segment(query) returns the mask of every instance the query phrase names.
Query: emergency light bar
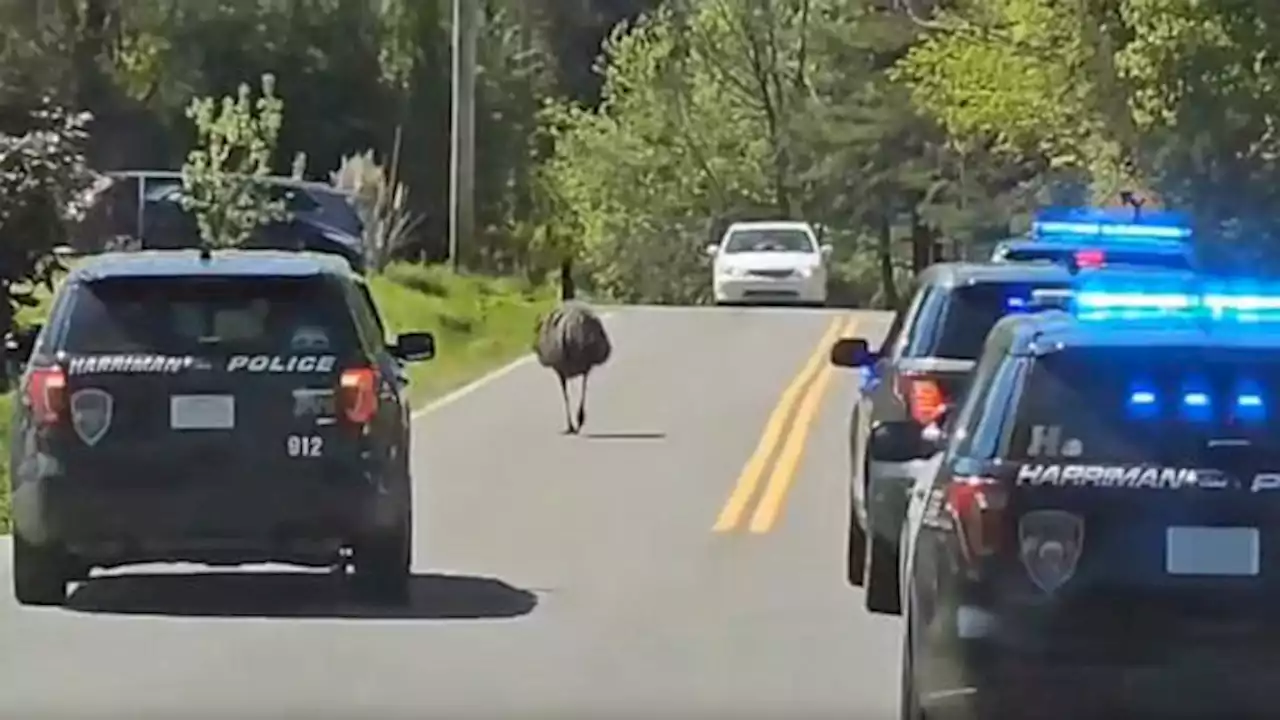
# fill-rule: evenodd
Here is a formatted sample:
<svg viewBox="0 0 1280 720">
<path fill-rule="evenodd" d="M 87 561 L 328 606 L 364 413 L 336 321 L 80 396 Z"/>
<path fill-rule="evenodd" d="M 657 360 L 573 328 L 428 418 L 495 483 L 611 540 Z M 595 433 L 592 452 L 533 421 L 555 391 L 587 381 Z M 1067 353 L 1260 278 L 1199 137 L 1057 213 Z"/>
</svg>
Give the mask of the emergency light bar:
<svg viewBox="0 0 1280 720">
<path fill-rule="evenodd" d="M 1190 238 L 1192 234 L 1191 229 L 1183 227 L 1125 223 L 1115 224 L 1095 222 L 1049 221 L 1037 221 L 1032 224 L 1032 234 L 1038 239 L 1048 239 L 1058 237 L 1090 237 L 1139 240 L 1146 239 L 1165 239 L 1178 240 Z"/>
<path fill-rule="evenodd" d="M 1189 291 L 1177 289 L 1148 291 L 1125 289 L 1083 288 L 1078 290 L 1062 289 L 1045 289 L 1033 291 L 1031 305 L 1041 309 L 1055 308 L 1072 312 L 1078 319 L 1087 321 L 1167 318 L 1198 319 L 1247 323 L 1264 322 L 1280 322 L 1280 294 L 1237 293 L 1220 290 Z"/>
<path fill-rule="evenodd" d="M 1114 208 L 1059 208 L 1045 210 L 1038 213 L 1032 225 L 1032 237 L 1038 240 L 1104 238 L 1113 241 L 1137 241 L 1184 240 L 1192 236 L 1192 231 L 1185 217 L 1178 213 L 1167 211 L 1148 211 L 1137 217 L 1131 211 Z"/>
</svg>

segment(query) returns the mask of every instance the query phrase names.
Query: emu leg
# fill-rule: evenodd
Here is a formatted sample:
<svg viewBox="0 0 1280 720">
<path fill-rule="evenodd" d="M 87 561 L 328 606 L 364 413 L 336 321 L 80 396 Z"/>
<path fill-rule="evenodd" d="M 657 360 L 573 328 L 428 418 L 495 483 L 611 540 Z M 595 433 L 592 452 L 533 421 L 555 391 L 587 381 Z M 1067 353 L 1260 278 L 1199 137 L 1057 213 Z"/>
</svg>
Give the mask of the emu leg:
<svg viewBox="0 0 1280 720">
<path fill-rule="evenodd" d="M 570 413 L 570 402 L 568 390 L 567 379 L 562 375 L 558 375 L 562 394 L 565 415 L 567 427 L 564 432 L 566 434 L 573 434 L 577 432 L 577 428 L 574 426 L 572 417 Z"/>
<path fill-rule="evenodd" d="M 581 391 L 577 413 L 577 425 L 579 432 L 585 421 L 585 409 L 589 372 L 584 374 L 582 378 Z"/>
</svg>

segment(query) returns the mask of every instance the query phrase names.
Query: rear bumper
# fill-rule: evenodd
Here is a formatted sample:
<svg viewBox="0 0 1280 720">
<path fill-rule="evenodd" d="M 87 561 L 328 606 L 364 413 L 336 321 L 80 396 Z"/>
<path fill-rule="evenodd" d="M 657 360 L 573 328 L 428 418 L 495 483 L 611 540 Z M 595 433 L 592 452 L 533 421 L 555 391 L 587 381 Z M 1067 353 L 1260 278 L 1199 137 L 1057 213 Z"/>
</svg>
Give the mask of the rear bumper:
<svg viewBox="0 0 1280 720">
<path fill-rule="evenodd" d="M 1256 614 L 1248 621 L 1231 622 L 1229 627 L 1207 626 L 1192 620 L 1164 625 L 1163 631 L 1142 621 L 1144 614 L 1128 607 L 1055 629 L 1048 623 L 987 613 L 974 606 L 963 606 L 955 614 L 955 635 L 944 646 L 928 640 L 924 654 L 935 659 L 934 667 L 944 670 L 932 678 L 925 704 L 938 711 L 954 710 L 979 718 L 1099 718 L 1182 717 L 1185 712 L 1201 717 L 1272 717 L 1276 701 L 1274 665 L 1280 658 L 1280 621 Z M 1159 613 L 1159 608 L 1149 608 L 1146 616 Z"/>
<path fill-rule="evenodd" d="M 991 658 L 965 668 L 966 686 L 935 694 L 926 704 L 936 710 L 963 710 L 962 715 L 994 720 L 1017 718 L 1127 720 L 1135 718 L 1213 717 L 1226 719 L 1275 717 L 1274 663 L 1277 653 L 1251 655 L 1243 652 L 1227 655 L 1189 652 L 1158 663 L 1125 665 L 1079 659 L 1069 662 L 1050 662 L 1018 656 Z"/>
<path fill-rule="evenodd" d="M 372 477 L 358 472 L 312 475 L 300 473 L 242 476 L 197 476 L 194 472 L 189 477 L 90 477 L 51 473 L 24 480 L 13 489 L 15 531 L 34 544 L 60 546 L 97 565 L 108 566 L 147 562 L 194 562 L 230 565 L 271 561 L 326 565 L 344 545 L 390 525 L 405 514 L 405 493 L 381 485 Z"/>
<path fill-rule="evenodd" d="M 717 278 L 714 282 L 714 294 L 716 302 L 724 303 L 777 302 L 816 303 L 825 303 L 827 299 L 826 279 L 822 277 L 800 278 Z"/>
</svg>

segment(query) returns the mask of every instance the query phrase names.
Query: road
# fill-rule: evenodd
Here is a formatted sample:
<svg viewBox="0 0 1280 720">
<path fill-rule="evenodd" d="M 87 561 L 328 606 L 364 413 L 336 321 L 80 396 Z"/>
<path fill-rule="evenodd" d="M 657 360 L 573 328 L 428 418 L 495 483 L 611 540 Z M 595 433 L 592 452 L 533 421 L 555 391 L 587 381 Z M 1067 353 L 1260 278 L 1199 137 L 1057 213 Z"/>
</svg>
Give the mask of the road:
<svg viewBox="0 0 1280 720">
<path fill-rule="evenodd" d="M 608 318 L 616 355 L 592 380 L 586 435 L 564 437 L 558 387 L 550 373 L 529 361 L 415 418 L 418 538 L 412 603 L 406 611 L 363 608 L 345 599 L 334 576 L 269 569 L 237 574 L 178 568 L 139 568 L 95 578 L 77 589 L 67 609 L 19 609 L 10 596 L 9 548 L 0 544 L 0 717 L 21 720 L 348 718 L 783 718 L 896 719 L 900 635 L 897 619 L 869 616 L 842 577 L 847 507 L 847 416 L 855 389 L 849 372 L 826 367 L 824 333 L 849 321 L 857 334 L 878 338 L 888 325 L 882 314 L 807 310 L 634 308 L 615 311 Z M 769 420 L 787 387 L 796 415 Z M 810 384 L 792 382 L 810 359 Z M 755 453 L 762 439 L 776 442 L 775 453 Z"/>
</svg>

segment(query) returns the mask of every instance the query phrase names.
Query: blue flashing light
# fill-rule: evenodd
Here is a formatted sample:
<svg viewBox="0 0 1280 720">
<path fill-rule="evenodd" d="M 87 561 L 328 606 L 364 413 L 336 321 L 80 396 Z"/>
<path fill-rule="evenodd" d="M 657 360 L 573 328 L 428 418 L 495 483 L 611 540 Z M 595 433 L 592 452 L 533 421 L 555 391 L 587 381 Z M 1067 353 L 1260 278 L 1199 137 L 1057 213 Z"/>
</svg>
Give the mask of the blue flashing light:
<svg viewBox="0 0 1280 720">
<path fill-rule="evenodd" d="M 1172 319 L 1221 321 L 1239 324 L 1262 323 L 1280 323 L 1280 289 L 1269 292 L 1254 288 L 1211 290 L 1189 291 L 1186 284 L 1142 289 L 1135 289 L 1132 284 L 1122 287 L 1111 288 L 1099 283 L 1085 286 L 1071 294 L 1070 306 L 1080 320 L 1105 320 Z"/>
<path fill-rule="evenodd" d="M 1184 395 L 1183 400 L 1184 404 L 1190 407 L 1208 407 L 1210 404 L 1209 397 L 1206 393 L 1196 392 L 1192 392 Z"/>
<path fill-rule="evenodd" d="M 1182 415 L 1188 420 L 1196 422 L 1205 422 L 1211 420 L 1214 415 L 1214 404 L 1204 382 L 1200 381 L 1192 381 L 1184 384 L 1181 400 L 1181 407 Z"/>
<path fill-rule="evenodd" d="M 1238 420 L 1246 422 L 1259 422 L 1265 420 L 1267 415 L 1264 398 L 1260 387 L 1257 383 L 1247 380 L 1237 383 L 1234 410 L 1234 415 Z"/>
<path fill-rule="evenodd" d="M 1038 238 L 1047 238 L 1067 236 L 1141 240 L 1183 240 L 1191 237 L 1192 233 L 1191 229 L 1186 227 L 1123 223 L 1060 221 L 1037 221 L 1032 224 L 1032 234 Z"/>
<path fill-rule="evenodd" d="M 1127 404 L 1127 411 L 1130 416 L 1140 419 L 1152 419 L 1158 417 L 1161 413 L 1161 408 L 1158 400 L 1158 396 L 1153 387 L 1148 381 L 1137 381 L 1131 385 Z"/>
</svg>

